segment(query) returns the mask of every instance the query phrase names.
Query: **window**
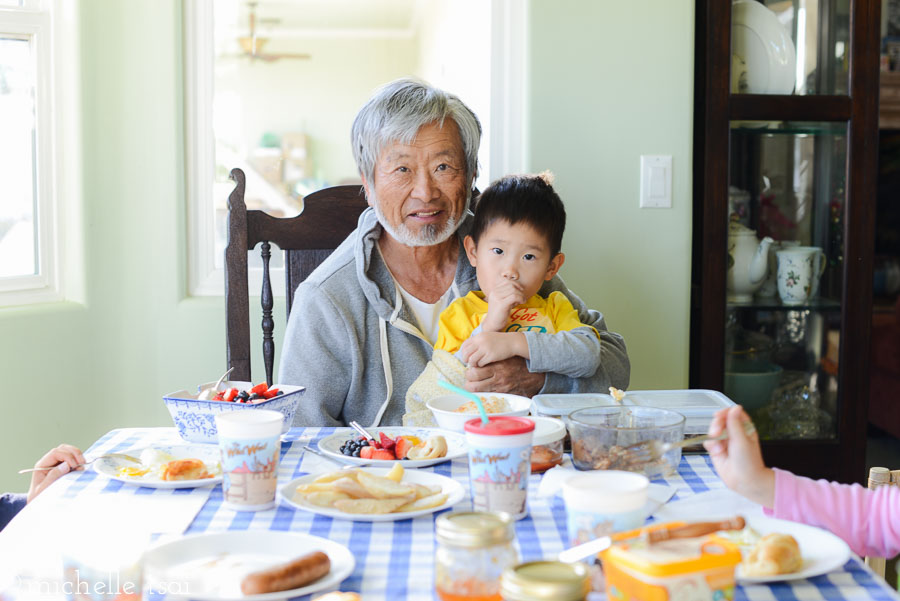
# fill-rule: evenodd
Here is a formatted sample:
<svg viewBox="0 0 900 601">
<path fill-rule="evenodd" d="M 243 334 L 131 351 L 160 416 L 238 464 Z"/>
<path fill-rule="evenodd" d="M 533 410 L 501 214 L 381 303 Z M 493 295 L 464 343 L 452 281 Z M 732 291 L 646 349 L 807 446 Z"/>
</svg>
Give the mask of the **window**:
<svg viewBox="0 0 900 601">
<path fill-rule="evenodd" d="M 525 14 L 520 0 L 436 0 L 425 3 L 414 0 L 385 0 L 360 4 L 351 12 L 342 3 L 278 2 L 231 0 L 190 0 L 184 3 L 187 204 L 188 210 L 189 292 L 193 295 L 222 295 L 227 199 L 234 185 L 228 178 L 231 168 L 240 167 L 247 176 L 246 200 L 249 209 L 260 209 L 278 216 L 293 216 L 302 210 L 302 196 L 326 186 L 360 182 L 348 142 L 353 117 L 375 87 L 398 77 L 417 76 L 457 94 L 478 114 L 484 128 L 480 158 L 480 188 L 501 173 L 523 170 L 522 143 Z M 260 291 L 261 274 L 259 252 L 250 255 L 250 291 Z M 281 253 L 272 253 L 272 291 L 283 295 L 283 277 L 276 272 L 283 258 Z"/>
<path fill-rule="evenodd" d="M 59 229 L 54 183 L 56 167 L 54 158 L 53 79 L 51 3 L 47 0 L 0 1 L 0 177 L 4 191 L 0 199 L 0 305 L 22 304 L 60 299 L 62 294 L 58 255 Z"/>
</svg>

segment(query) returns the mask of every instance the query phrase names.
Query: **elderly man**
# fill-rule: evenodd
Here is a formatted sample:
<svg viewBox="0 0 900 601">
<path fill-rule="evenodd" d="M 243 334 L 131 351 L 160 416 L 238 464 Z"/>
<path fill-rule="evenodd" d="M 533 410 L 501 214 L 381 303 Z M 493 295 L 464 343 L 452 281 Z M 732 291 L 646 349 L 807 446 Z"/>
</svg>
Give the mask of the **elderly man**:
<svg viewBox="0 0 900 601">
<path fill-rule="evenodd" d="M 404 409 L 404 395 L 431 357 L 440 313 L 451 301 L 477 287 L 475 272 L 467 260 L 461 243 L 470 226 L 469 205 L 476 173 L 481 127 L 475 114 L 455 96 L 415 80 L 397 80 L 378 89 L 356 117 L 352 129 L 353 150 L 370 207 L 360 217 L 358 227 L 314 273 L 297 288 L 280 360 L 279 381 L 308 387 L 295 417 L 295 425 L 337 426 L 355 420 L 365 425 L 399 425 Z M 630 367 L 622 337 L 607 330 L 602 314 L 588 309 L 556 276 L 539 291 L 544 296 L 557 289 L 572 301 L 582 322 L 593 326 L 601 335 L 601 364 L 592 378 L 569 378 L 558 374 L 531 372 L 521 357 L 466 370 L 467 388 L 473 391 L 513 392 L 523 394 L 605 391 L 609 386 L 628 387 Z"/>
</svg>

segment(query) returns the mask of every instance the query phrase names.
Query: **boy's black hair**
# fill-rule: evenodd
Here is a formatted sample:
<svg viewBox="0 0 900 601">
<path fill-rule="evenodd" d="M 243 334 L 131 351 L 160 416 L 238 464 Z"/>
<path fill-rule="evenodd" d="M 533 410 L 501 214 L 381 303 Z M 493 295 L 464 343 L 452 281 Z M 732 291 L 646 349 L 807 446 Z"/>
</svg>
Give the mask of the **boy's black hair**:
<svg viewBox="0 0 900 601">
<path fill-rule="evenodd" d="M 512 175 L 503 177 L 490 184 L 481 194 L 475 207 L 473 227 L 470 234 L 477 245 L 481 236 L 490 225 L 500 219 L 512 225 L 524 222 L 546 237 L 553 258 L 560 252 L 563 234 L 565 229 L 566 214 L 562 201 L 551 185 L 552 177 L 548 172 L 538 175 Z"/>
</svg>

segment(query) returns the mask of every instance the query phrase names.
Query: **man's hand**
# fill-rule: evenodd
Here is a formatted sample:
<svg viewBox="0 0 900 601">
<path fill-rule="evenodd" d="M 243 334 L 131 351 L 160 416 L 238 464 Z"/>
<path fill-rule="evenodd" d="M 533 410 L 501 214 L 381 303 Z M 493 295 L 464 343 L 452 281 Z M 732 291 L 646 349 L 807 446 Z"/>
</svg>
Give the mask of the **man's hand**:
<svg viewBox="0 0 900 601">
<path fill-rule="evenodd" d="M 472 392 L 492 392 L 511 393 L 531 397 L 538 393 L 544 385 L 545 373 L 532 373 L 528 371 L 523 358 L 519 357 L 513 357 L 481 367 L 470 366 L 466 371 L 466 380 L 465 388 Z"/>
<path fill-rule="evenodd" d="M 35 463 L 35 468 L 56 466 L 52 469 L 36 471 L 32 473 L 31 485 L 27 497 L 27 502 L 31 502 L 33 499 L 61 476 L 85 463 L 84 456 L 79 448 L 66 444 L 62 444 L 48 452 Z"/>
<path fill-rule="evenodd" d="M 525 335 L 519 332 L 482 332 L 464 341 L 461 346 L 460 351 L 464 361 L 471 366 L 482 367 L 495 362 L 517 356 L 527 358 L 528 354 L 528 347 Z"/>
<path fill-rule="evenodd" d="M 496 286 L 486 300 L 488 304 L 488 311 L 481 325 L 482 331 L 489 332 L 502 332 L 508 323 L 511 310 L 515 307 L 526 302 L 522 286 L 515 280 L 506 280 Z"/>
</svg>

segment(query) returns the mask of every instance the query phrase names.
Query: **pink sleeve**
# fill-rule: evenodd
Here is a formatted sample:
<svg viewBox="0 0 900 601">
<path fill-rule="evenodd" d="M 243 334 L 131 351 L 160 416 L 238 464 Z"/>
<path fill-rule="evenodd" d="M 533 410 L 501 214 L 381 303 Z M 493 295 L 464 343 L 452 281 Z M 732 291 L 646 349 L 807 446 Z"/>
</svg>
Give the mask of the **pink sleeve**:
<svg viewBox="0 0 900 601">
<path fill-rule="evenodd" d="M 900 552 L 900 520 L 897 516 L 900 511 L 900 487 L 884 486 L 874 491 L 865 488 L 858 484 L 849 485 L 821 480 L 814 481 L 776 468 L 774 509 L 765 509 L 766 515 L 816 526 L 830 531 L 847 542 L 851 549 L 860 556 L 892 557 Z"/>
</svg>

